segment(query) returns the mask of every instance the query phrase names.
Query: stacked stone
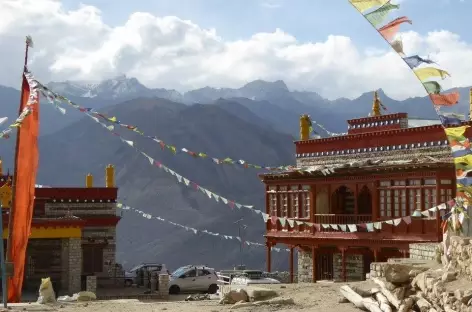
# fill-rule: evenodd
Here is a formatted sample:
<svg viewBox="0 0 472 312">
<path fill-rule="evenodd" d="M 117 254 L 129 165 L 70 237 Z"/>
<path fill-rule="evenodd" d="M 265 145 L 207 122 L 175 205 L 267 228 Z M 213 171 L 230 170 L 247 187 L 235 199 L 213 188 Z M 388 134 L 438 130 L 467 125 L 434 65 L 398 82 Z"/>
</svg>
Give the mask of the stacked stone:
<svg viewBox="0 0 472 312">
<path fill-rule="evenodd" d="M 436 243 L 418 243 L 416 244 L 410 244 L 409 248 L 410 258 L 414 259 L 427 260 L 436 260 L 437 258 L 438 252 L 438 248 L 440 248 L 440 244 Z"/>
<path fill-rule="evenodd" d="M 81 283 L 82 261 L 82 255 L 81 238 L 66 238 L 61 240 L 61 264 L 63 271 L 61 278 L 61 281 L 64 288 L 65 293 L 73 294 L 81 291 Z"/>
<path fill-rule="evenodd" d="M 87 276 L 86 281 L 86 290 L 91 292 L 96 293 L 97 287 L 97 277 L 95 276 Z"/>
<path fill-rule="evenodd" d="M 370 278 L 377 277 L 384 277 L 385 273 L 385 267 L 387 263 L 383 262 L 372 262 L 370 265 L 370 272 L 368 277 L 372 277 Z"/>
<path fill-rule="evenodd" d="M 307 252 L 303 251 L 299 251 L 298 254 L 298 282 L 303 283 L 309 283 L 313 281 L 312 275 L 313 273 L 312 259 L 312 255 L 311 251 Z"/>
<path fill-rule="evenodd" d="M 455 236 L 450 239 L 451 243 L 450 248 L 450 262 L 449 266 L 457 271 L 459 275 L 468 279 L 468 280 L 472 280 L 472 245 L 469 238 Z"/>
<path fill-rule="evenodd" d="M 158 282 L 158 276 L 157 272 L 152 272 L 151 274 L 151 278 L 150 282 L 151 286 L 151 292 L 153 292 L 157 290 Z"/>
<path fill-rule="evenodd" d="M 159 278 L 158 292 L 162 300 L 163 299 L 168 299 L 169 297 L 169 275 L 167 274 L 161 274 L 160 273 Z"/>
</svg>

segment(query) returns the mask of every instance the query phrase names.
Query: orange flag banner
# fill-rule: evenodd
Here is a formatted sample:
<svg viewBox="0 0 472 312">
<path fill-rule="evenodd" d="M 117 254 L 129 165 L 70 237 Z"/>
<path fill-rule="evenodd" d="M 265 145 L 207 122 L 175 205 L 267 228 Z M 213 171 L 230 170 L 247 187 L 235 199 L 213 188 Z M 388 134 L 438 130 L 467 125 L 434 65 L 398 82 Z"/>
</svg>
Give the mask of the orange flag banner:
<svg viewBox="0 0 472 312">
<path fill-rule="evenodd" d="M 10 222 L 12 222 L 11 245 L 11 251 L 10 258 L 13 263 L 14 268 L 13 277 L 8 279 L 8 302 L 20 302 L 24 275 L 26 253 L 31 226 L 33 213 L 35 190 L 35 183 L 39 157 L 38 148 L 39 118 L 39 100 L 38 93 L 33 83 L 27 80 L 28 73 L 24 73 L 23 78 L 20 111 L 22 111 L 28 106 L 32 111 L 30 115 L 26 117 L 21 125 L 18 129 L 17 149 L 17 153 L 15 161 L 16 167 L 16 173 L 14 177 L 14 197 Z"/>
<path fill-rule="evenodd" d="M 390 42 L 399 30 L 400 25 L 403 23 L 407 23 L 412 24 L 412 21 L 408 19 L 408 17 L 403 16 L 405 17 L 400 17 L 392 21 L 386 25 L 378 29 L 379 33 L 388 41 Z"/>
<path fill-rule="evenodd" d="M 446 93 L 442 94 L 429 94 L 430 98 L 434 105 L 445 106 L 451 106 L 456 104 L 459 102 L 460 96 L 459 92 L 455 91 L 455 92 Z"/>
</svg>

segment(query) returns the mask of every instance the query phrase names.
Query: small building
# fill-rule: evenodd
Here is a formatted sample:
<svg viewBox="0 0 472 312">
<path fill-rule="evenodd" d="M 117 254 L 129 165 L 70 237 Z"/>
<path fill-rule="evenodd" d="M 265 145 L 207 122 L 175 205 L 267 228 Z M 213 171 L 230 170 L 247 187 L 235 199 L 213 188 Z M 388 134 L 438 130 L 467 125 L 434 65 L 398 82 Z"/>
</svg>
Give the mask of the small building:
<svg viewBox="0 0 472 312">
<path fill-rule="evenodd" d="M 363 280 L 371 262 L 394 257 L 408 257 L 410 243 L 442 241 L 441 220 L 440 213 L 426 210 L 451 200 L 455 195 L 455 174 L 450 149 L 442 126 L 439 121 L 412 119 L 405 113 L 381 115 L 380 110 L 381 104 L 376 92 L 372 111 L 369 117 L 348 120 L 348 132 L 344 135 L 325 138 L 310 139 L 306 115 L 301 118 L 301 139 L 295 142 L 296 167 L 303 169 L 284 172 L 261 174 L 260 178 L 265 185 L 266 212 L 269 216 L 266 226 L 267 270 L 271 272 L 271 248 L 278 243 L 288 245 L 290 249 L 290 270 L 293 281 L 294 267 L 294 249 L 298 250 L 298 282 L 314 282 L 318 280 L 352 281 Z"/>
<path fill-rule="evenodd" d="M 106 182 L 105 187 L 94 187 L 93 182 L 93 175 L 86 175 L 86 184 L 84 188 L 52 187 L 36 187 L 34 209 L 31 232 L 27 249 L 24 290 L 33 289 L 37 291 L 41 278 L 51 277 L 55 290 L 61 294 L 77 292 L 85 288 L 86 276 L 92 275 L 97 276 L 97 283 L 107 284 L 119 282 L 124 283 L 123 279 L 115 279 L 123 274 L 121 268 L 115 261 L 116 245 L 116 226 L 120 219 L 116 206 L 118 189 L 114 183 L 114 168 L 111 164 L 105 168 Z M 11 186 L 12 176 L 3 172 L 2 164 L 0 159 L 0 199 L 3 209 L 4 230 L 3 235 L 5 249 L 8 234 L 8 210 L 11 206 L 11 198 L 12 190 Z"/>
</svg>

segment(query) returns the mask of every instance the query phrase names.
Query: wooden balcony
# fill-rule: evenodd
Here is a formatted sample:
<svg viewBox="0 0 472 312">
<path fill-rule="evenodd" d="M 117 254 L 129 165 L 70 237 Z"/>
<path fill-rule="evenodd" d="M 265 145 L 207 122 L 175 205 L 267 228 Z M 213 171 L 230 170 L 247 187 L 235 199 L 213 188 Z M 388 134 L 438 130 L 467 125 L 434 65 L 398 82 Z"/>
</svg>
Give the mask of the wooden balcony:
<svg viewBox="0 0 472 312">
<path fill-rule="evenodd" d="M 287 221 L 283 227 L 278 221 L 275 225 L 270 221 L 267 224 L 267 236 L 284 237 L 319 237 L 338 239 L 343 239 L 343 237 L 351 237 L 354 235 L 360 238 L 391 238 L 423 237 L 427 240 L 438 240 L 442 239 L 440 227 L 441 221 L 439 215 L 432 218 L 412 218 L 410 224 L 405 223 L 403 220 L 396 226 L 384 223 L 382 223 L 381 228 L 369 231 L 365 225 L 366 223 L 381 222 L 382 220 L 373 220 L 372 215 L 322 214 L 314 214 L 313 222 L 308 219 L 294 219 L 294 221 L 311 222 L 316 226 L 309 226 L 303 223 L 299 225 L 296 222 L 292 228 Z M 350 232 L 347 225 L 355 223 L 357 230 L 356 232 Z M 331 225 L 346 225 L 345 231 L 340 227 Z"/>
</svg>

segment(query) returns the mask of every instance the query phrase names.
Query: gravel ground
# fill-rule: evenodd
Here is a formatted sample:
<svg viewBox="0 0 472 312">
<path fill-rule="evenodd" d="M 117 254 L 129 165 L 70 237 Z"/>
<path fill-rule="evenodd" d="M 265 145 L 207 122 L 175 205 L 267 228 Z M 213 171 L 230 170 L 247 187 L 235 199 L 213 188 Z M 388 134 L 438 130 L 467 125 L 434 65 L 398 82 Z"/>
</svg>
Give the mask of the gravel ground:
<svg viewBox="0 0 472 312">
<path fill-rule="evenodd" d="M 171 296 L 171 300 L 164 302 L 144 302 L 136 300 L 120 300 L 100 301 L 85 303 L 73 303 L 51 306 L 39 306 L 35 304 L 24 304 L 17 306 L 13 306 L 11 311 L 58 311 L 67 312 L 71 311 L 92 312 L 153 312 L 157 311 L 178 312 L 207 312 L 228 311 L 231 305 L 219 305 L 217 300 L 198 301 L 188 302 L 182 301 L 186 296 Z M 319 282 L 315 284 L 303 284 L 265 285 L 262 287 L 275 289 L 279 293 L 280 297 L 288 297 L 294 299 L 295 305 L 286 306 L 280 305 L 262 306 L 242 308 L 236 311 L 255 311 L 259 312 L 272 311 L 276 311 L 285 312 L 297 310 L 328 312 L 350 312 L 359 311 L 350 303 L 337 303 L 340 296 L 339 287 L 344 285 L 340 283 L 324 282 Z M 361 282 L 357 283 L 349 283 L 349 285 L 355 285 L 360 288 L 368 290 L 373 287 L 372 282 Z"/>
</svg>

